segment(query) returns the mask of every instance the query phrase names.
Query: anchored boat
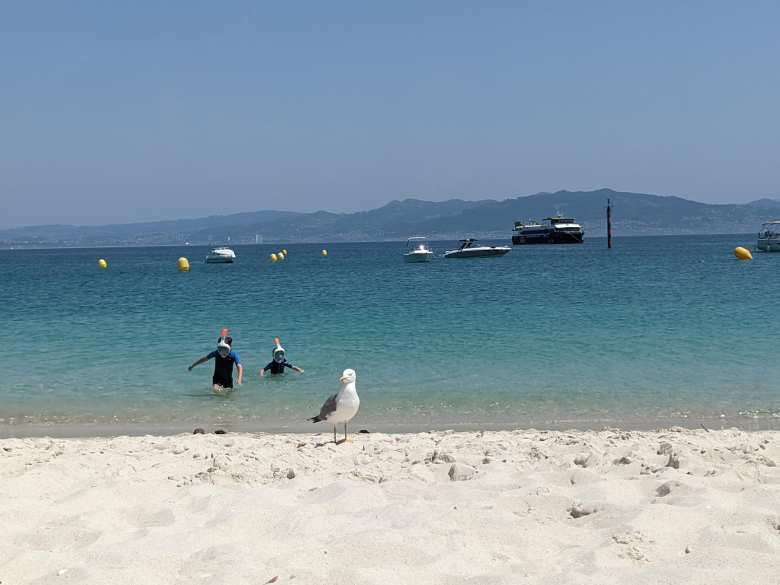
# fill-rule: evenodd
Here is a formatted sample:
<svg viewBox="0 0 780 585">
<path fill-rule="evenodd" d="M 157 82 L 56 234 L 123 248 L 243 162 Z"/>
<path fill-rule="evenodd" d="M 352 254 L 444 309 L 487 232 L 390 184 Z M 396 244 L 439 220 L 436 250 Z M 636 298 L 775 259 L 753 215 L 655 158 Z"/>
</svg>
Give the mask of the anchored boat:
<svg viewBox="0 0 780 585">
<path fill-rule="evenodd" d="M 584 231 L 574 218 L 559 216 L 544 218 L 544 224 L 531 220 L 527 222 L 516 221 L 513 230 L 512 243 L 516 245 L 535 244 L 568 244 L 583 243 Z"/>
<path fill-rule="evenodd" d="M 444 258 L 461 258 L 486 257 L 503 256 L 512 249 L 508 246 L 476 246 L 477 239 L 468 238 L 461 241 L 461 246 L 455 250 L 449 250 L 444 253 Z"/>
<path fill-rule="evenodd" d="M 227 247 L 219 247 L 211 250 L 209 254 L 206 256 L 205 263 L 232 263 L 235 261 L 236 255 L 234 251 Z"/>
<path fill-rule="evenodd" d="M 407 239 L 406 248 L 406 252 L 404 255 L 404 261 L 410 263 L 429 262 L 434 257 L 434 253 L 430 248 L 426 237 L 416 236 Z"/>
<path fill-rule="evenodd" d="M 756 246 L 758 250 L 769 252 L 776 252 L 780 251 L 780 220 L 766 222 L 762 226 L 761 231 L 758 235 L 757 244 Z"/>
</svg>

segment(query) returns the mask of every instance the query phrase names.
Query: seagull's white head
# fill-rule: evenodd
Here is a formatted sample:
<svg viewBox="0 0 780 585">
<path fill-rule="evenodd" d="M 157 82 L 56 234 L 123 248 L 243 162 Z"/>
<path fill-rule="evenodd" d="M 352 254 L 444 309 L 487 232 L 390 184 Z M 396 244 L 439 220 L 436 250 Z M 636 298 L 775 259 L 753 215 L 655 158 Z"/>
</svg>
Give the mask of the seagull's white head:
<svg viewBox="0 0 780 585">
<path fill-rule="evenodd" d="M 355 383 L 356 379 L 356 372 L 351 369 L 347 369 L 343 371 L 343 372 L 340 378 L 341 384 L 346 384 Z"/>
</svg>

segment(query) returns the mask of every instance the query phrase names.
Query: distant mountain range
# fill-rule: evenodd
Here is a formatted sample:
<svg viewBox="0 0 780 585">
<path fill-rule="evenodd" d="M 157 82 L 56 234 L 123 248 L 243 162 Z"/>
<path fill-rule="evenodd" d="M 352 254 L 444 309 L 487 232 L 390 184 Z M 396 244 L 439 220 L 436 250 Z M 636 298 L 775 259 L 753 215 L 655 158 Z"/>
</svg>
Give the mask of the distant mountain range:
<svg viewBox="0 0 780 585">
<path fill-rule="evenodd" d="M 764 198 L 745 204 L 706 204 L 674 196 L 662 196 L 601 189 L 593 191 L 557 191 L 501 200 L 468 201 L 457 199 L 435 202 L 412 199 L 397 200 L 377 209 L 355 213 L 260 211 L 182 220 L 95 226 L 49 225 L 0 230 L 0 247 L 72 247 L 77 246 L 198 244 L 219 243 L 376 241 L 404 239 L 411 235 L 426 235 L 434 239 L 457 239 L 465 236 L 509 239 L 514 220 L 539 219 L 558 213 L 576 218 L 586 230 L 586 237 L 605 235 L 605 208 L 607 199 L 611 199 L 613 208 L 613 228 L 615 235 L 657 235 L 711 233 L 755 233 L 763 221 L 780 218 L 780 200 Z"/>
</svg>

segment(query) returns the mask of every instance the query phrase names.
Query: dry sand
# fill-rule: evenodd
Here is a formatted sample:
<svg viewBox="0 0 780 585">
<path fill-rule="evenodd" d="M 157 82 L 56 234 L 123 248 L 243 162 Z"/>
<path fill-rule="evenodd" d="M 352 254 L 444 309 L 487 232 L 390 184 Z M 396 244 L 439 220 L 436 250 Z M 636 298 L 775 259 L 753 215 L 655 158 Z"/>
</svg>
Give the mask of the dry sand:
<svg viewBox="0 0 780 585">
<path fill-rule="evenodd" d="M 356 435 L 347 445 L 320 444 L 329 435 L 194 435 L 72 439 L 8 439 L 0 441 L 0 582 L 4 585 L 33 583 L 124 584 L 389 584 L 609 583 L 780 584 L 780 467 L 780 432 L 670 430 L 659 432 L 560 432 L 530 431 Z"/>
</svg>

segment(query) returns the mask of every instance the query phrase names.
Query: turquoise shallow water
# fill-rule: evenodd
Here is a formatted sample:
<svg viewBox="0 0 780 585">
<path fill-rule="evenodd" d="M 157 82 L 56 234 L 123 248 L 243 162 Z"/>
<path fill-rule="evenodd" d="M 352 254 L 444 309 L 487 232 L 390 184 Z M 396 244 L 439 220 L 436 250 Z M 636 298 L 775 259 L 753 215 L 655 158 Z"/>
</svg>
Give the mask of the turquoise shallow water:
<svg viewBox="0 0 780 585">
<path fill-rule="evenodd" d="M 81 425 L 106 428 L 176 430 L 205 425 L 262 430 L 303 430 L 328 393 L 336 390 L 342 368 L 356 369 L 362 405 L 355 427 L 389 430 L 456 427 L 578 427 L 736 424 L 748 428 L 780 428 L 780 346 L 777 335 L 779 254 L 756 254 L 753 262 L 737 262 L 730 253 L 734 246 L 751 244 L 751 236 L 620 238 L 609 252 L 603 239 L 591 239 L 581 246 L 517 247 L 503 259 L 436 260 L 430 264 L 408 265 L 402 262 L 403 243 L 329 245 L 330 257 L 319 256 L 320 245 L 288 245 L 289 260 L 272 266 L 267 255 L 282 246 L 238 246 L 235 265 L 204 265 L 205 248 L 160 248 L 0 251 L 0 293 L 6 348 L 0 355 L 0 427 L 4 434 L 24 433 L 45 426 L 54 431 Z M 228 326 L 247 371 L 245 384 L 227 398 L 210 394 L 211 365 L 187 373 L 187 365 L 213 348 L 222 326 Z M 305 368 L 305 374 L 259 381 L 258 370 L 269 361 L 273 336 L 281 336 L 291 361 Z M 184 275 L 176 272 L 176 258 L 188 255 L 193 269 Z M 97 270 L 100 256 L 109 260 L 109 270 Z M 448 246 L 434 243 L 439 254 Z"/>
</svg>

